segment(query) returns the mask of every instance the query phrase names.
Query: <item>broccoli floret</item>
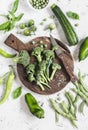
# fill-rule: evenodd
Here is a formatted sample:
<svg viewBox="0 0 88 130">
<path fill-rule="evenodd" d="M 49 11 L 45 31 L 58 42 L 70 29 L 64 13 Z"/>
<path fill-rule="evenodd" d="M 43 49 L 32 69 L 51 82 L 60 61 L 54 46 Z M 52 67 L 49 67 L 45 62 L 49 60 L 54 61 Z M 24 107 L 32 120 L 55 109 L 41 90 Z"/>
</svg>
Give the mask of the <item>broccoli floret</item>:
<svg viewBox="0 0 88 130">
<path fill-rule="evenodd" d="M 52 80 L 54 76 L 56 71 L 59 69 L 60 71 L 61 67 L 59 64 L 55 63 L 53 63 L 52 66 L 52 72 L 50 78 L 50 80 Z"/>
<path fill-rule="evenodd" d="M 18 63 L 21 64 L 25 67 L 29 64 L 30 60 L 30 58 L 29 53 L 25 50 L 21 50 L 23 51 L 20 51 L 19 55 L 17 57 L 13 58 L 13 62 L 14 61 Z"/>
<path fill-rule="evenodd" d="M 54 52 L 51 50 L 44 50 L 44 52 L 43 52 L 45 56 L 46 61 L 50 61 L 49 60 L 54 58 L 55 56 Z"/>
<path fill-rule="evenodd" d="M 42 61 L 42 57 L 41 53 L 42 53 L 44 49 L 45 48 L 41 47 L 37 46 L 39 47 L 34 48 L 32 52 L 32 55 L 36 57 L 39 63 L 40 62 Z"/>
<path fill-rule="evenodd" d="M 35 78 L 33 73 L 29 73 L 31 74 L 28 74 L 28 80 L 31 82 L 35 81 Z"/>
<path fill-rule="evenodd" d="M 35 71 L 35 64 L 29 64 L 26 68 L 27 75 L 28 74 L 33 73 L 34 75 Z"/>
</svg>

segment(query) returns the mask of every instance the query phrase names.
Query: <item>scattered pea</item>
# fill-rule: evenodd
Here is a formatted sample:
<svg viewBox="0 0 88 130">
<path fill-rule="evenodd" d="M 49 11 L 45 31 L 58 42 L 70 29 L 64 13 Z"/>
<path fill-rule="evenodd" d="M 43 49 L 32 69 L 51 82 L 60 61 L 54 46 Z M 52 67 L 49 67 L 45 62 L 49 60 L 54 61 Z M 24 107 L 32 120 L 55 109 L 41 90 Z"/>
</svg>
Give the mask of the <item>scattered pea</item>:
<svg viewBox="0 0 88 130">
<path fill-rule="evenodd" d="M 25 36 L 30 36 L 31 35 L 31 31 L 29 29 L 25 29 L 23 33 Z"/>
<path fill-rule="evenodd" d="M 32 19 L 30 19 L 28 23 L 28 27 L 30 27 L 35 24 L 34 20 Z"/>
<path fill-rule="evenodd" d="M 20 23 L 19 27 L 21 28 L 19 29 L 24 29 L 25 27 L 25 23 Z"/>
</svg>

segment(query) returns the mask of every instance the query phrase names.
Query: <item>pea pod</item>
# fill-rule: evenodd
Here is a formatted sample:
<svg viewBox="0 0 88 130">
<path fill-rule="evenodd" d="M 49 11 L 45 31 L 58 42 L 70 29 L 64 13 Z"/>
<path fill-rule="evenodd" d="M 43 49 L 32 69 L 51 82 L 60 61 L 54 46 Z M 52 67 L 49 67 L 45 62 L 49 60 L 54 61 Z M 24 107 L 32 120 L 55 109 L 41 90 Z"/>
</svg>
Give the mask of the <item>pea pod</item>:
<svg viewBox="0 0 88 130">
<path fill-rule="evenodd" d="M 79 59 L 80 61 L 83 60 L 88 57 L 88 38 L 87 36 L 80 47 L 79 55 Z"/>
<path fill-rule="evenodd" d="M 13 3 L 13 7 L 11 11 L 13 13 L 15 13 L 16 12 L 18 8 L 19 0 L 15 0 L 14 5 Z"/>
<path fill-rule="evenodd" d="M 44 110 L 39 106 L 37 101 L 34 96 L 33 96 L 29 93 L 28 92 L 25 96 L 25 100 L 29 108 L 31 113 L 37 117 L 40 118 L 44 118 Z"/>
<path fill-rule="evenodd" d="M 11 21 L 6 21 L 6 22 L 0 25 L 0 30 L 4 30 L 8 28 L 9 28 L 10 22 Z"/>
<path fill-rule="evenodd" d="M 4 57 L 8 58 L 12 58 L 16 56 L 16 54 L 12 54 L 8 53 L 0 48 L 0 55 L 2 55 Z"/>
<path fill-rule="evenodd" d="M 15 76 L 13 69 L 12 65 L 11 67 L 10 65 L 11 69 L 11 70 L 6 81 L 6 88 L 3 96 L 1 100 L 0 101 L 0 105 L 4 103 L 6 101 L 10 94 L 12 86 Z"/>
</svg>

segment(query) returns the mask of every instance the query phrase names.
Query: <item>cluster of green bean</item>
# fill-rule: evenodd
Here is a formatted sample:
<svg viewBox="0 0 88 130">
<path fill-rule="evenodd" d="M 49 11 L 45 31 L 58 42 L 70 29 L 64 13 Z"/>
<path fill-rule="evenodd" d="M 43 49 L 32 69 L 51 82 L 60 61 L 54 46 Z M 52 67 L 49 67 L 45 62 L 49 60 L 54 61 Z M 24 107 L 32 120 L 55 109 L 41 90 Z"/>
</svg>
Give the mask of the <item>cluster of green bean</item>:
<svg viewBox="0 0 88 130">
<path fill-rule="evenodd" d="M 87 87 L 85 87 L 84 81 L 84 77 L 80 72 L 79 70 L 78 77 L 80 79 L 73 84 L 77 87 L 76 88 L 72 88 L 71 91 L 73 92 L 67 91 L 69 92 L 65 92 L 65 96 L 68 102 L 66 104 L 66 101 L 63 101 L 59 103 L 58 100 L 50 99 L 50 101 L 52 105 L 52 106 L 56 112 L 57 113 L 70 120 L 73 126 L 77 127 L 76 123 L 74 122 L 77 121 L 77 111 L 81 112 L 82 114 L 84 109 L 85 104 L 88 105 L 88 91 Z M 78 107 L 78 102 L 81 97 L 82 102 L 81 100 L 81 102 L 79 106 Z M 74 92 L 76 93 L 73 93 Z"/>
<path fill-rule="evenodd" d="M 26 36 L 29 36 L 34 35 L 37 29 L 35 25 L 35 21 L 32 19 L 31 19 L 27 22 L 29 23 L 20 23 L 19 28 L 24 31 L 19 32 L 19 31 L 16 33 L 22 34 Z"/>
</svg>

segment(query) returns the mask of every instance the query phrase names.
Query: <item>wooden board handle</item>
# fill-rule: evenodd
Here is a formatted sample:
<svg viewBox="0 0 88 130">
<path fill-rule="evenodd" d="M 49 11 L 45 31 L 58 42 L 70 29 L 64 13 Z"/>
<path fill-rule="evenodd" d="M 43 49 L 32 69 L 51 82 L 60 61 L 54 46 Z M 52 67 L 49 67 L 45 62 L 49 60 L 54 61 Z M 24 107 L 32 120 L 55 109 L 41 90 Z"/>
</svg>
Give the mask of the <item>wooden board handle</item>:
<svg viewBox="0 0 88 130">
<path fill-rule="evenodd" d="M 15 36 L 12 34 L 11 33 L 5 41 L 5 44 L 9 46 L 13 49 L 14 49 L 19 52 L 19 51 L 24 50 L 26 49 L 26 45 L 20 40 Z"/>
</svg>

